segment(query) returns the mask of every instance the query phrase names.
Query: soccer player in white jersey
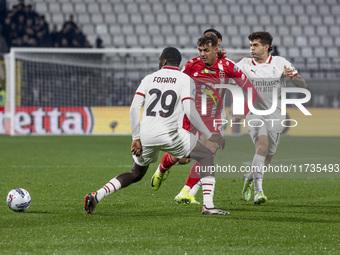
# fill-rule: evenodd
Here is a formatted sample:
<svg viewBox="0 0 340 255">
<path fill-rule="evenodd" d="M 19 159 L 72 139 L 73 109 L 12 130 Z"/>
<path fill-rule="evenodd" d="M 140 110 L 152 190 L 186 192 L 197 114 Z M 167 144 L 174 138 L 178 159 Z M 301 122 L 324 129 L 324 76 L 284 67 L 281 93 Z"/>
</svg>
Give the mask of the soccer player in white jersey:
<svg viewBox="0 0 340 255">
<path fill-rule="evenodd" d="M 157 161 L 160 150 L 171 153 L 177 161 L 184 157 L 191 157 L 199 161 L 203 167 L 213 166 L 213 156 L 211 151 L 206 147 L 193 135 L 189 132 L 183 129 L 178 127 L 178 122 L 184 112 L 195 126 L 206 138 L 215 143 L 223 149 L 225 141 L 221 135 L 211 133 L 203 122 L 195 108 L 195 86 L 193 80 L 187 75 L 179 71 L 179 67 L 181 60 L 181 54 L 176 48 L 170 47 L 166 47 L 160 55 L 159 62 L 160 70 L 151 74 L 146 76 L 138 87 L 130 109 L 130 121 L 133 141 L 131 146 L 134 162 L 131 172 L 121 174 L 112 179 L 105 185 L 97 191 L 86 195 L 84 209 L 89 214 L 95 213 L 96 206 L 104 197 L 132 184 L 141 180 L 147 171 L 149 164 Z M 224 215 L 230 213 L 225 211 L 215 208 L 213 201 L 215 182 L 214 172 L 201 173 L 201 182 L 211 188 L 203 195 L 203 205 L 202 214 L 208 215 L 219 214 Z M 140 110 L 143 105 L 143 117 L 140 123 Z"/>
<path fill-rule="evenodd" d="M 282 131 L 282 127 L 281 122 L 286 117 L 281 115 L 281 92 L 280 88 L 286 86 L 286 79 L 289 79 L 296 87 L 306 88 L 307 86 L 304 80 L 300 76 L 292 64 L 284 58 L 279 56 L 271 56 L 270 54 L 273 37 L 267 32 L 254 32 L 248 36 L 252 58 L 244 58 L 236 64 L 247 76 L 256 89 L 261 100 L 257 100 L 254 104 L 254 108 L 258 110 L 266 110 L 271 108 L 273 99 L 273 92 L 276 88 L 278 101 L 276 110 L 271 115 L 257 115 L 249 113 L 246 118 L 248 124 L 250 120 L 253 125 L 248 125 L 248 130 L 255 147 L 255 153 L 252 163 L 252 171 L 244 176 L 244 186 L 242 192 L 242 196 L 244 200 L 249 201 L 251 197 L 252 189 L 252 184 L 254 184 L 254 189 L 255 195 L 254 200 L 254 204 L 260 204 L 267 201 L 267 197 L 264 195 L 262 186 L 263 174 L 263 166 L 269 165 L 277 149 Z M 275 119 L 280 121 L 266 121 L 266 119 Z"/>
<path fill-rule="evenodd" d="M 220 88 L 216 85 L 227 83 L 230 79 L 234 79 L 239 87 L 247 93 L 249 87 L 252 89 L 253 102 L 256 99 L 257 93 L 254 87 L 240 69 L 235 66 L 235 63 L 225 58 L 218 58 L 217 54 L 219 42 L 216 33 L 204 33 L 198 40 L 197 44 L 200 55 L 188 61 L 182 71 L 194 79 L 197 93 L 195 100 L 197 110 L 201 115 L 203 121 L 211 132 L 223 133 L 223 126 L 215 124 L 215 119 L 225 119 L 224 114 L 224 97 L 226 92 L 226 88 Z M 176 202 L 185 204 L 192 203 L 198 203 L 193 196 L 189 193 L 194 185 L 200 181 L 200 177 L 197 170 L 200 169 L 200 162 L 195 162 L 191 167 L 189 176 L 182 190 L 175 198 Z M 163 156 L 161 163 L 158 167 L 151 181 L 152 190 L 158 190 L 163 180 L 166 173 L 172 165 L 177 162 L 171 159 L 171 154 L 166 153 Z M 191 124 L 185 116 L 183 122 L 183 128 L 191 132 L 196 133 L 195 126 Z M 206 114 L 202 113 L 201 106 L 205 103 L 202 99 L 207 90 L 213 96 L 206 101 Z M 212 144 L 204 138 L 204 136 L 199 135 L 201 140 L 208 148 Z M 245 110 L 246 115 L 249 110 L 246 103 Z M 203 195 L 207 187 L 203 186 Z M 214 154 L 218 148 L 214 147 L 213 152 Z M 214 103 L 219 100 L 219 104 Z"/>
</svg>

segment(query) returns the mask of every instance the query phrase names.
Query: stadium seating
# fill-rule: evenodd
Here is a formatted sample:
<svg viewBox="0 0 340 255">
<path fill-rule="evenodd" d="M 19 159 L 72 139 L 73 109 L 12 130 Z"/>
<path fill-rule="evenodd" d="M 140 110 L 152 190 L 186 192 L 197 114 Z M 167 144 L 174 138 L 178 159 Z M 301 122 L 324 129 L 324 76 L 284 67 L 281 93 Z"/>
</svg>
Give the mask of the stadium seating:
<svg viewBox="0 0 340 255">
<path fill-rule="evenodd" d="M 247 35 L 254 30 L 266 30 L 272 33 L 274 37 L 274 44 L 278 46 L 279 52 L 287 54 L 286 57 L 319 58 L 332 56 L 333 58 L 339 56 L 340 32 L 340 4 L 338 0 L 289 0 L 285 1 L 267 0 L 232 0 L 228 1 L 222 0 L 189 0 L 185 1 L 175 0 L 170 2 L 155 0 L 147 0 L 135 1 L 131 0 L 121 1 L 95 0 L 35 0 L 30 2 L 35 5 L 35 9 L 41 13 L 45 13 L 47 20 L 51 26 L 55 23 L 59 28 L 72 12 L 75 16 L 75 21 L 85 31 L 89 38 L 96 38 L 98 32 L 95 26 L 102 25 L 107 25 L 107 34 L 99 34 L 104 40 L 104 47 L 147 46 L 163 47 L 171 43 L 177 43 L 181 47 L 195 47 L 195 40 L 182 38 L 186 36 L 196 38 L 202 33 L 202 29 L 212 27 L 219 28 L 223 34 L 225 39 L 222 45 L 228 48 L 239 48 L 247 46 Z M 146 39 L 145 33 L 149 33 L 150 39 Z M 327 49 L 317 49 L 321 46 Z M 89 41 L 93 45 L 95 41 Z"/>
</svg>

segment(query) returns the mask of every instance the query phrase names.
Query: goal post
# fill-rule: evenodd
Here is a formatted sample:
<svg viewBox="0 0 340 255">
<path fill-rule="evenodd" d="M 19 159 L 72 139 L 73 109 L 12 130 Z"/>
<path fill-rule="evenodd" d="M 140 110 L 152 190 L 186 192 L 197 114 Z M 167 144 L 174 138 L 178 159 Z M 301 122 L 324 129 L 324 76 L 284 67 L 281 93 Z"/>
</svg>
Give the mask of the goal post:
<svg viewBox="0 0 340 255">
<path fill-rule="evenodd" d="M 115 48 L 97 49 L 49 48 L 11 48 L 10 53 L 5 56 L 6 74 L 6 103 L 4 112 L 0 112 L 0 134 L 21 135 L 87 135 L 130 134 L 129 115 L 129 107 L 136 89 L 143 78 L 158 69 L 158 58 L 163 48 Z M 249 55 L 249 49 L 227 49 L 228 58 L 235 61 Z M 179 49 L 182 55 L 181 68 L 189 60 L 198 55 L 197 49 L 189 49 Z"/>
</svg>

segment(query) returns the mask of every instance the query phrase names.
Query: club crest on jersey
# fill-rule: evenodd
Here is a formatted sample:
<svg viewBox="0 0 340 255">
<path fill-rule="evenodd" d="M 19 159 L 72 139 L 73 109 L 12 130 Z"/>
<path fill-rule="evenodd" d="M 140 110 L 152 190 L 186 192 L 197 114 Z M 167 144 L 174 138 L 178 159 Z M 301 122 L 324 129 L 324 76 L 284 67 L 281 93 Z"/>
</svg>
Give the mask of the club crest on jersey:
<svg viewBox="0 0 340 255">
<path fill-rule="evenodd" d="M 212 74 L 216 74 L 216 71 L 209 70 L 206 68 L 202 70 L 201 69 L 201 73 Z"/>
<path fill-rule="evenodd" d="M 277 73 L 275 67 L 273 67 L 273 75 L 277 75 L 275 74 Z"/>
<path fill-rule="evenodd" d="M 225 74 L 224 70 L 220 70 L 219 74 L 219 78 L 224 79 L 225 78 Z"/>
</svg>

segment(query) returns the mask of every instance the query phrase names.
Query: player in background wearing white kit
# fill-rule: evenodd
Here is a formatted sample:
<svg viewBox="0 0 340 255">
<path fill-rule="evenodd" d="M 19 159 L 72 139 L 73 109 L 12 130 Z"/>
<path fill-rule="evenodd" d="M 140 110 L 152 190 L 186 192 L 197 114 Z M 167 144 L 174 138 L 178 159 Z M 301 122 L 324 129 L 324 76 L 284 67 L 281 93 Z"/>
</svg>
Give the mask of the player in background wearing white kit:
<svg viewBox="0 0 340 255">
<path fill-rule="evenodd" d="M 282 57 L 276 56 L 271 56 L 269 52 L 272 50 L 272 37 L 270 33 L 266 32 L 254 32 L 248 36 L 250 43 L 250 47 L 252 58 L 244 58 L 236 64 L 249 79 L 256 89 L 261 100 L 256 100 L 253 107 L 258 110 L 266 110 L 271 108 L 274 88 L 277 88 L 277 95 L 278 101 L 276 110 L 271 115 L 257 115 L 250 113 L 246 116 L 247 124 L 250 120 L 252 126 L 262 126 L 260 127 L 250 127 L 248 124 L 248 130 L 255 146 L 255 153 L 252 163 L 252 169 L 253 171 L 244 176 L 244 184 L 242 192 L 242 198 L 247 201 L 250 201 L 253 184 L 255 196 L 254 199 L 254 204 L 260 204 L 266 202 L 267 198 L 264 194 L 262 186 L 263 174 L 263 167 L 269 165 L 277 149 L 282 130 L 281 121 L 285 119 L 281 114 L 281 92 L 280 88 L 286 86 L 286 78 L 290 80 L 296 87 L 306 88 L 307 86 L 304 80 L 299 75 L 297 71 L 289 61 Z M 190 194 L 195 196 L 200 186 L 200 181 L 191 189 Z M 266 119 L 275 119 L 280 121 L 266 121 Z"/>
<path fill-rule="evenodd" d="M 170 153 L 178 160 L 184 157 L 191 157 L 199 161 L 204 167 L 213 166 L 213 157 L 212 152 L 199 141 L 195 136 L 183 129 L 178 127 L 178 122 L 184 112 L 196 128 L 208 139 L 212 142 L 217 143 L 219 147 L 224 148 L 225 140 L 220 134 L 212 134 L 204 124 L 195 107 L 195 85 L 192 79 L 187 75 L 181 72 L 178 67 L 181 61 L 181 54 L 176 48 L 170 47 L 166 47 L 160 55 L 159 62 L 160 70 L 151 74 L 146 76 L 138 87 L 130 109 L 130 121 L 133 141 L 131 146 L 134 162 L 131 172 L 121 174 L 112 179 L 98 191 L 86 195 L 84 209 L 89 214 L 95 213 L 96 206 L 104 197 L 132 184 L 141 180 L 147 171 L 149 164 L 157 161 L 160 150 Z M 209 191 L 203 195 L 203 205 L 202 214 L 208 215 L 219 214 L 224 215 L 230 213 L 215 208 L 213 201 L 213 197 L 215 185 L 215 180 L 214 173 L 208 171 L 200 175 L 202 183 L 209 186 Z M 140 110 L 143 105 L 143 117 L 140 123 Z"/>
<path fill-rule="evenodd" d="M 254 104 L 254 108 L 258 110 L 266 110 L 271 108 L 273 99 L 273 91 L 277 88 L 277 95 L 278 101 L 276 110 L 271 115 L 257 115 L 249 113 L 246 118 L 248 124 L 250 119 L 253 126 L 262 126 L 260 127 L 252 127 L 248 125 L 248 130 L 255 146 L 255 153 L 252 163 L 252 171 L 244 176 L 244 186 L 242 192 L 242 198 L 247 201 L 251 199 L 252 187 L 254 183 L 254 204 L 260 204 L 267 201 L 267 197 L 264 195 L 262 186 L 263 174 L 263 166 L 269 165 L 277 149 L 279 143 L 279 139 L 283 129 L 281 122 L 286 116 L 281 116 L 281 87 L 286 87 L 286 78 L 290 80 L 296 87 L 306 88 L 307 86 L 305 82 L 298 73 L 291 63 L 284 58 L 279 56 L 271 56 L 269 52 L 272 50 L 272 42 L 273 38 L 269 32 L 254 32 L 248 36 L 250 43 L 250 50 L 253 58 L 244 58 L 236 64 L 247 76 L 256 89 L 262 100 L 257 100 Z M 266 119 L 278 119 L 281 121 L 266 121 Z M 261 125 L 263 120 L 264 125 Z"/>
</svg>

